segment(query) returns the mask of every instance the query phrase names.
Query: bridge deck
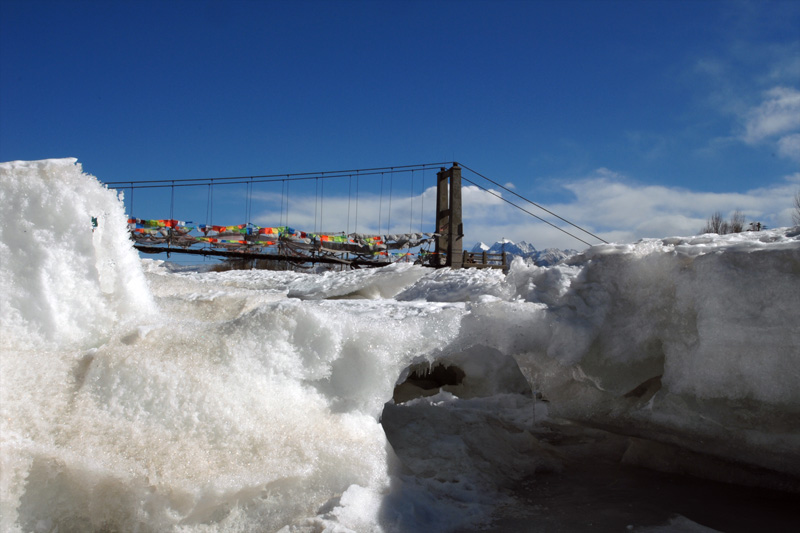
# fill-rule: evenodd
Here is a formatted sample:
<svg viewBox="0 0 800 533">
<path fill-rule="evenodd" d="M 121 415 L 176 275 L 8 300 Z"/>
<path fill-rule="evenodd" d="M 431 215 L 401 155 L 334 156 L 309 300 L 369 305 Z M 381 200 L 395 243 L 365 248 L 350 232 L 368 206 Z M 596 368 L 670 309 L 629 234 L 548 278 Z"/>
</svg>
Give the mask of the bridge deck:
<svg viewBox="0 0 800 533">
<path fill-rule="evenodd" d="M 290 262 L 299 264 L 304 263 L 320 263 L 345 265 L 357 268 L 364 267 L 381 267 L 393 264 L 388 261 L 372 261 L 359 258 L 346 259 L 328 255 L 304 255 L 272 254 L 256 252 L 229 250 L 199 249 L 172 247 L 151 246 L 135 244 L 134 248 L 143 253 L 152 254 L 171 253 L 244 259 L 257 260 L 266 260 Z"/>
</svg>

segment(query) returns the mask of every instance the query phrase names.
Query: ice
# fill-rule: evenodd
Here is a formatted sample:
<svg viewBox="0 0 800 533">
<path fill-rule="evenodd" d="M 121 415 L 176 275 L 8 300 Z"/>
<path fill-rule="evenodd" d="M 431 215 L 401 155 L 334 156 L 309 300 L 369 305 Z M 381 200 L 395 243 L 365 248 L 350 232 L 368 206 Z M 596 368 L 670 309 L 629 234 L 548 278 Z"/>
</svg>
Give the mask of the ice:
<svg viewBox="0 0 800 533">
<path fill-rule="evenodd" d="M 799 389 L 795 386 L 800 358 L 800 269 L 800 248 L 796 228 L 715 238 L 648 240 L 632 245 L 595 246 L 569 264 L 582 267 L 572 280 L 568 291 L 548 300 L 550 330 L 538 329 L 527 337 L 528 354 L 516 356 L 520 366 L 540 382 L 543 392 L 557 402 L 559 415 L 623 426 L 635 418 L 637 422 L 672 431 L 671 440 L 696 449 L 773 468 L 800 472 L 797 414 L 800 403 Z M 578 379 L 566 389 L 547 373 L 563 373 L 568 368 Z M 524 286 L 519 296 L 541 302 L 542 289 Z M 638 387 L 650 381 L 652 386 L 638 402 L 633 402 Z M 705 446 L 690 443 L 704 438 L 712 440 Z M 531 276 L 543 275 L 531 268 Z M 758 417 L 765 423 L 753 425 Z M 553 358 L 562 364 L 554 367 Z"/>
<path fill-rule="evenodd" d="M 560 514 L 523 501 L 519 486 L 535 487 L 541 476 L 601 460 L 767 488 L 800 492 L 800 227 L 722 236 L 674 237 L 592 247 L 548 268 L 515 259 L 507 275 L 498 270 L 433 270 L 408 264 L 363 271 L 308 273 L 261 271 L 201 272 L 138 258 L 126 237 L 125 214 L 116 194 L 69 160 L 0 163 L 0 321 L 0 528 L 4 531 L 446 531 L 490 527 L 499 513 Z M 704 531 L 690 514 L 682 518 L 658 517 L 650 526 Z"/>
<path fill-rule="evenodd" d="M 499 269 L 489 269 L 472 271 L 464 270 L 451 270 L 447 269 L 430 272 L 425 276 L 398 293 L 395 297 L 399 300 L 421 300 L 435 302 L 464 302 L 479 299 L 486 296 L 501 298 L 507 298 L 511 296 L 510 288 L 505 281 L 505 277 Z"/>
<path fill-rule="evenodd" d="M 107 325 L 154 310 L 136 254 L 129 246 L 124 211 L 115 191 L 104 188 L 95 179 L 82 174 L 74 158 L 33 162 L 10 162 L 0 164 L 0 258 L 0 290 L 3 296 L 0 309 L 3 317 L 2 347 L 10 349 L 20 346 L 42 346 L 49 342 L 63 347 L 95 342 L 96 338 L 108 333 Z"/>
<path fill-rule="evenodd" d="M 717 533 L 717 530 L 709 528 L 688 519 L 682 516 L 677 516 L 669 520 L 668 524 L 637 529 L 642 533 L 673 533 L 679 531 L 685 533 Z"/>
</svg>

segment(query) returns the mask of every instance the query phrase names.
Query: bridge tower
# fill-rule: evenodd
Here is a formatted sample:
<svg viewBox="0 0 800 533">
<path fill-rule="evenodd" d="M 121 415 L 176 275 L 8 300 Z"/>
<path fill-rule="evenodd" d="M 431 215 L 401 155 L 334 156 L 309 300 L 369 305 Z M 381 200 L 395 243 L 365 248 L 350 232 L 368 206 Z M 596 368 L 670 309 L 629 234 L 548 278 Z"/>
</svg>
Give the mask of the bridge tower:
<svg viewBox="0 0 800 533">
<path fill-rule="evenodd" d="M 463 238 L 461 172 L 461 167 L 455 161 L 450 169 L 441 168 L 437 175 L 436 229 L 435 250 L 434 266 L 440 267 L 462 268 L 463 260 Z"/>
</svg>

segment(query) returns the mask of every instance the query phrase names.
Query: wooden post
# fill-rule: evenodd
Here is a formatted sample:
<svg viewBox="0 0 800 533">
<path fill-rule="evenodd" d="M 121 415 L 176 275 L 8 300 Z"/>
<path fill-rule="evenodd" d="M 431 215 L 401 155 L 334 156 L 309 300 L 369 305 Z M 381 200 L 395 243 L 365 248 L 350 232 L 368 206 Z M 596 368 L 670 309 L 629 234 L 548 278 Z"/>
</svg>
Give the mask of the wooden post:
<svg viewBox="0 0 800 533">
<path fill-rule="evenodd" d="M 447 244 L 448 240 L 449 228 L 448 175 L 448 171 L 443 166 L 437 174 L 436 221 L 435 232 L 438 234 L 435 240 L 435 256 L 433 262 L 434 266 L 441 267 L 446 266 L 446 256 L 448 248 Z"/>
<path fill-rule="evenodd" d="M 449 266 L 455 269 L 462 268 L 463 233 L 462 210 L 462 202 L 461 169 L 458 163 L 454 163 L 450 170 L 450 183 L 449 192 L 450 200 L 449 204 L 450 214 L 450 232 L 448 246 L 448 257 L 452 258 Z"/>
<path fill-rule="evenodd" d="M 462 205 L 461 186 L 461 167 L 455 162 L 452 167 L 446 170 L 442 168 L 437 174 L 436 231 L 438 235 L 435 241 L 435 247 L 436 257 L 434 261 L 435 266 L 449 266 L 453 268 L 461 268 L 464 261 L 462 240 L 463 240 Z"/>
</svg>

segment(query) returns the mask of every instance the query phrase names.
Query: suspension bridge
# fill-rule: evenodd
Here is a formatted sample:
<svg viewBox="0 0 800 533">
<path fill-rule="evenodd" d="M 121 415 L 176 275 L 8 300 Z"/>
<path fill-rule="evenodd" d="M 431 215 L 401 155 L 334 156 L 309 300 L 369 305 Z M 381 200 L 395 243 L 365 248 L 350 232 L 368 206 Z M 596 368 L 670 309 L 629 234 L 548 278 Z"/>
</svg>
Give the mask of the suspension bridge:
<svg viewBox="0 0 800 533">
<path fill-rule="evenodd" d="M 473 254 L 463 250 L 462 181 L 471 184 L 585 244 L 590 245 L 586 238 L 604 240 L 476 171 L 456 162 L 447 162 L 347 170 L 235 177 L 107 182 L 107 186 L 124 191 L 130 233 L 136 249 L 147 254 L 171 253 L 281 262 L 303 265 L 319 263 L 336 264 L 354 268 L 384 266 L 397 261 L 412 261 L 432 267 L 468 268 L 505 268 L 505 254 Z M 216 224 L 222 206 L 241 214 L 235 225 Z M 326 213 L 326 182 L 341 191 L 347 189 L 346 204 L 340 194 L 333 206 L 329 197 Z M 152 213 L 158 209 L 167 210 L 168 196 L 168 218 L 136 217 L 139 211 Z M 571 232 L 546 219 L 547 214 L 574 228 Z M 261 221 L 270 217 L 273 225 L 261 225 Z M 192 220 L 182 220 L 184 213 L 191 213 Z M 428 187 L 430 179 L 435 179 L 435 189 Z M 140 198 L 147 189 L 145 205 Z M 435 190 L 435 199 L 425 193 Z M 504 197 L 498 190 L 507 192 L 511 198 Z M 260 213 L 255 224 L 254 217 L 257 209 Z"/>
</svg>

